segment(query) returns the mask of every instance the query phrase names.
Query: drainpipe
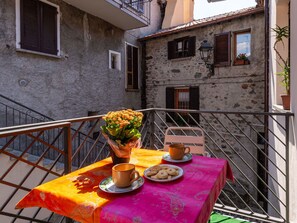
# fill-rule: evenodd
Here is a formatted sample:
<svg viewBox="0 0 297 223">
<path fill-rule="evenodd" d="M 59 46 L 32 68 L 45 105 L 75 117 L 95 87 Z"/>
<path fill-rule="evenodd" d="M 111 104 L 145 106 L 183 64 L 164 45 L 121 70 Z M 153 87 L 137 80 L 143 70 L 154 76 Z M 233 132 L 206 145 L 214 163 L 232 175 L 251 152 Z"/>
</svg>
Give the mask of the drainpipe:
<svg viewBox="0 0 297 223">
<path fill-rule="evenodd" d="M 147 75 L 146 58 L 146 43 L 145 41 L 141 41 L 141 50 L 142 48 L 141 55 L 142 53 L 141 58 L 142 58 L 141 63 L 142 79 L 141 96 L 141 108 L 143 109 L 147 108 L 146 91 L 146 85 Z"/>
<path fill-rule="evenodd" d="M 264 112 L 269 112 L 269 63 L 270 43 L 270 31 L 269 4 L 269 0 L 265 0 L 264 6 L 265 8 L 264 12 L 265 14 L 265 63 L 264 84 Z M 269 136 L 269 123 L 268 116 L 264 116 L 264 130 L 265 138 L 268 142 Z M 268 156 L 269 156 L 268 145 L 266 142 L 264 145 L 264 153 Z M 264 180 L 268 185 L 268 175 L 266 171 Z M 267 170 L 268 168 L 268 161 L 266 157 L 264 166 Z M 266 188 L 265 191 L 264 195 L 268 198 L 268 191 Z M 265 202 L 264 205 L 264 209 L 267 210 L 267 202 Z"/>
</svg>

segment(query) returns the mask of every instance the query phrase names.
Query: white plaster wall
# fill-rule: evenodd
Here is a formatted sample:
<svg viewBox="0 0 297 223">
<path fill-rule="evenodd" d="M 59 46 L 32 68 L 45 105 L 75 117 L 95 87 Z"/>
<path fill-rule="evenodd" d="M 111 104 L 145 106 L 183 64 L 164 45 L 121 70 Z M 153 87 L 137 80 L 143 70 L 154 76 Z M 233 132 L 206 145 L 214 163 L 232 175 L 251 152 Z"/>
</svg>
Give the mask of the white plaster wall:
<svg viewBox="0 0 297 223">
<path fill-rule="evenodd" d="M 287 162 L 290 171 L 289 176 L 290 183 L 289 184 L 289 207 L 290 213 L 289 222 L 293 223 L 297 222 L 297 214 L 296 210 L 297 206 L 297 179 L 295 171 L 297 167 L 296 139 L 297 135 L 296 131 L 297 125 L 296 118 L 290 118 L 290 128 L 289 155 Z M 297 107 L 296 99 L 297 95 L 296 82 L 297 84 L 297 78 L 296 74 L 297 70 L 297 64 L 293 61 L 297 61 L 297 1 L 293 0 L 291 3 L 291 46 L 290 52 L 291 52 L 290 58 L 291 64 L 291 112 L 296 113 Z M 275 73 L 279 71 L 276 61 L 276 55 L 273 49 L 274 37 L 271 31 L 270 42 L 270 111 L 282 111 L 278 109 L 273 105 L 280 104 L 279 94 L 283 89 L 279 86 L 279 81 L 275 75 Z M 276 23 L 282 27 L 287 24 L 288 0 L 270 0 L 270 26 L 274 28 Z M 285 154 L 284 147 L 271 133 L 269 139 L 270 144 L 282 154 Z M 283 140 L 285 137 L 285 132 L 280 129 L 276 124 L 270 121 L 269 125 L 275 135 Z M 270 159 L 276 162 L 277 166 L 283 170 L 285 170 L 285 164 L 273 151 L 269 151 Z M 273 176 L 277 178 L 284 187 L 285 185 L 285 180 L 280 173 L 276 171 L 276 168 L 272 165 L 268 165 Z M 280 195 L 281 199 L 285 201 L 285 193 L 270 179 L 269 185 L 274 188 L 276 193 Z M 281 213 L 285 215 L 285 207 L 280 208 Z M 284 124 L 284 119 L 277 120 L 282 124 Z M 279 206 L 275 200 L 271 200 L 275 205 Z M 270 208 L 269 213 L 273 212 Z M 286 51 L 282 52 L 286 54 Z"/>
</svg>

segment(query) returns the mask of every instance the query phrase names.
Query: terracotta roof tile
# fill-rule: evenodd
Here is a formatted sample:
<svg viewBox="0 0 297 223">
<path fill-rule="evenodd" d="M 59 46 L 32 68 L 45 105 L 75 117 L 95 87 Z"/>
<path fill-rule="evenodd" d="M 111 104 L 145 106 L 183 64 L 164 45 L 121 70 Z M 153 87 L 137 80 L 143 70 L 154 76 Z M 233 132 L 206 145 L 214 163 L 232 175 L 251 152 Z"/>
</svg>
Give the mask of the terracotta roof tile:
<svg viewBox="0 0 297 223">
<path fill-rule="evenodd" d="M 218 15 L 197 20 L 192 21 L 188 23 L 180 25 L 166 29 L 160 30 L 157 32 L 144 37 L 139 39 L 140 41 L 147 40 L 149 39 L 167 35 L 185 30 L 188 30 L 193 29 L 198 27 L 202 27 L 208 25 L 237 18 L 253 14 L 264 12 L 264 8 L 262 7 L 249 7 L 251 8 L 246 8 Z"/>
</svg>

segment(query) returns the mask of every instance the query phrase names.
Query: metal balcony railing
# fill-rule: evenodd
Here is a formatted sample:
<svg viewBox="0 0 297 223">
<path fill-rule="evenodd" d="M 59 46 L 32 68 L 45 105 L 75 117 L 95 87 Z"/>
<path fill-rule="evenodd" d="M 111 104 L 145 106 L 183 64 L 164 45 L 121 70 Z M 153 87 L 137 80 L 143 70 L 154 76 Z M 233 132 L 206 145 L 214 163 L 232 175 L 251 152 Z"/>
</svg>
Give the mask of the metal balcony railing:
<svg viewBox="0 0 297 223">
<path fill-rule="evenodd" d="M 141 18 L 141 19 L 145 21 L 146 24 L 150 24 L 151 6 L 150 7 L 151 1 L 152 0 L 120 0 L 121 2 L 121 6 L 122 8 L 127 10 L 136 16 Z M 118 0 L 114 0 L 112 1 L 118 2 Z"/>
<path fill-rule="evenodd" d="M 224 213 L 232 214 L 256 222 L 288 222 L 289 210 L 289 124 L 292 113 L 258 113 L 236 112 L 160 109 L 147 109 L 142 111 L 144 115 L 143 125 L 141 129 L 142 135 L 142 147 L 149 149 L 163 148 L 164 133 L 168 126 L 198 126 L 204 131 L 206 139 L 206 150 L 214 157 L 227 159 L 232 167 L 235 178 L 235 183 L 227 183 L 216 204 L 215 209 Z M 15 222 L 20 219 L 36 222 L 57 222 L 57 216 L 51 213 L 43 214 L 45 210 L 37 207 L 30 213 L 26 210 L 14 210 L 13 208 L 18 200 L 28 191 L 32 188 L 47 181 L 49 177 L 53 178 L 102 159 L 109 156 L 109 148 L 101 134 L 100 127 L 103 123 L 101 115 L 95 116 L 33 124 L 25 126 L 17 126 L 0 129 L 0 159 L 8 159 L 5 166 L 1 166 L 0 179 L 1 191 L 6 190 L 5 196 L 1 199 L 0 210 L 0 219 L 5 218 L 4 222 Z M 39 148 L 39 155 L 34 159 L 30 159 L 29 149 L 37 142 L 45 146 Z M 93 144 L 88 148 L 84 147 L 87 140 L 77 140 L 79 132 L 83 132 L 86 136 L 94 138 Z M 10 176 L 21 167 L 23 172 L 21 179 L 15 179 Z M 18 153 L 10 148 L 14 142 L 22 145 Z M 48 159 L 46 154 L 55 150 L 53 159 Z M 37 169 L 38 179 L 30 184 L 28 183 L 36 174 Z M 276 134 L 275 128 L 283 132 L 283 136 Z M 71 132 L 70 127 L 77 130 Z M 59 221 L 64 219 L 60 216 Z M 27 144 L 23 143 L 27 139 Z"/>
</svg>

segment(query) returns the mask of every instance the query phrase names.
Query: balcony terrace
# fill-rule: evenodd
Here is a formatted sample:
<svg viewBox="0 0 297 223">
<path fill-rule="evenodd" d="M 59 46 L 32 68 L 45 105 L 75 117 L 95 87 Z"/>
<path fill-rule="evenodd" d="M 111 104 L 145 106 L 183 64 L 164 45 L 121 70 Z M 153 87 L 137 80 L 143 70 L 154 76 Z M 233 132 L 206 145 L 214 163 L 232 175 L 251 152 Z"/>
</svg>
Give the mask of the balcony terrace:
<svg viewBox="0 0 297 223">
<path fill-rule="evenodd" d="M 151 0 L 99 0 L 101 1 L 95 0 L 83 0 L 85 1 L 77 0 L 63 0 L 73 6 L 82 10 L 90 14 L 100 18 L 124 30 L 129 30 L 146 26 L 150 25 L 150 4 Z"/>
<path fill-rule="evenodd" d="M 235 215 L 253 222 L 288 222 L 289 210 L 289 145 L 289 124 L 292 113 L 257 113 L 163 109 L 147 109 L 141 111 L 145 114 L 141 129 L 142 137 L 142 148 L 153 149 L 163 148 L 164 133 L 168 126 L 197 126 L 203 129 L 205 135 L 207 152 L 213 157 L 223 158 L 228 160 L 233 170 L 235 178 L 235 183 L 227 183 L 218 200 L 214 209 L 222 213 Z M 49 121 L 23 125 L 26 122 L 18 122 L 19 125 L 0 129 L 0 160 L 1 164 L 0 181 L 1 195 L 0 216 L 1 222 L 62 222 L 64 218 L 51 213 L 45 209 L 35 208 L 15 210 L 14 206 L 18 200 L 34 187 L 76 169 L 100 160 L 109 156 L 109 148 L 100 130 L 103 115 L 56 121 Z M 278 136 L 268 127 L 267 122 L 273 123 L 282 131 L 287 133 L 285 139 Z M 16 121 L 27 119 L 20 110 L 12 113 L 7 109 L 6 115 L 17 115 Z M 276 148 L 272 142 L 278 141 L 282 146 Z M 32 112 L 30 116 L 39 115 Z M 68 218 L 66 222 L 72 222 Z"/>
</svg>

